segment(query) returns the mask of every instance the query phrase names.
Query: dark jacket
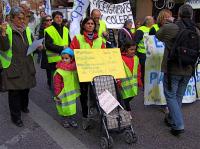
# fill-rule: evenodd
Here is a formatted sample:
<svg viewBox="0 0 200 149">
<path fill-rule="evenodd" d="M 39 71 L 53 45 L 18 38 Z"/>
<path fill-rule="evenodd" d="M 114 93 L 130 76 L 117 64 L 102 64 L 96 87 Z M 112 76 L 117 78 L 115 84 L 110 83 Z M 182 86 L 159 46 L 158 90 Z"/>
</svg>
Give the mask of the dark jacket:
<svg viewBox="0 0 200 149">
<path fill-rule="evenodd" d="M 181 67 L 178 63 L 172 62 L 171 61 L 168 65 L 168 55 L 170 50 L 171 50 L 175 40 L 176 36 L 178 33 L 180 29 L 179 29 L 178 25 L 177 25 L 173 23 L 166 23 L 166 24 L 162 26 L 156 34 L 156 37 L 161 41 L 165 43 L 165 47 L 163 59 L 161 67 L 162 72 L 174 75 L 178 75 L 191 76 L 193 71 L 192 66 Z M 167 69 L 168 66 L 168 71 Z"/>
<path fill-rule="evenodd" d="M 45 45 L 46 49 L 55 53 L 61 54 L 61 53 L 64 48 L 64 46 L 60 46 L 53 44 L 53 40 L 48 34 L 47 32 L 45 35 Z M 64 26 L 62 25 L 60 26 L 54 22 L 52 24 L 56 29 L 61 37 L 63 37 L 63 28 Z M 51 70 L 56 70 L 56 63 L 50 63 Z M 70 44 L 70 37 L 68 38 L 69 40 L 69 46 Z"/>
<path fill-rule="evenodd" d="M 124 27 L 124 29 L 120 29 L 118 33 L 118 46 L 120 49 L 123 45 L 124 44 L 128 41 L 135 39 L 134 38 L 132 32 L 128 29 Z M 129 36 L 130 33 L 131 37 Z M 124 30 L 125 28 L 126 30 L 127 31 Z M 129 34 L 127 33 L 128 31 L 129 33 Z"/>
<path fill-rule="evenodd" d="M 28 40 L 26 36 L 26 32 L 24 31 L 22 37 L 17 31 L 13 30 L 13 34 L 12 51 L 13 56 L 12 57 L 11 64 L 8 68 L 4 69 L 3 70 L 1 74 L 2 79 L 2 83 L 1 85 L 4 91 L 5 90 L 20 90 L 33 88 L 36 84 L 36 80 L 35 76 L 36 72 L 33 59 L 31 55 L 28 56 L 26 55 L 28 47 L 29 47 Z M 9 41 L 7 37 L 2 39 L 4 43 L 4 47 L 1 46 L 1 43 L 0 46 L 0 50 L 5 51 L 9 50 Z"/>
<path fill-rule="evenodd" d="M 137 45 L 138 45 L 141 40 L 142 40 L 144 35 L 143 31 L 139 30 L 136 30 L 135 34 L 134 39 Z"/>
<path fill-rule="evenodd" d="M 49 69 L 50 71 L 51 68 L 50 63 L 49 65 L 46 53 L 46 51 L 44 48 L 41 52 L 42 56 L 41 61 L 41 68 L 44 69 Z M 39 34 L 38 39 L 40 39 L 44 38 L 44 30 L 45 28 L 43 24 L 42 23 L 39 30 Z"/>
</svg>

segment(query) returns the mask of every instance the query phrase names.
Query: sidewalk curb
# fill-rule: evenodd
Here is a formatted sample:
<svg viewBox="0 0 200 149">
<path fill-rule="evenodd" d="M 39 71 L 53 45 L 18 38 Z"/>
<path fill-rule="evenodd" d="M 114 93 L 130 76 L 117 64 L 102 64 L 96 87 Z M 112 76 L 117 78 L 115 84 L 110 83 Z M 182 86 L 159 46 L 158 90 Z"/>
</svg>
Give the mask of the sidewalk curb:
<svg viewBox="0 0 200 149">
<path fill-rule="evenodd" d="M 29 103 L 29 107 L 31 112 L 30 112 L 29 116 L 45 130 L 49 136 L 53 138 L 53 139 L 61 148 L 66 149 L 87 149 L 87 147 L 79 140 L 68 131 L 64 128 L 55 120 L 49 115 L 41 109 L 41 108 L 31 101 Z"/>
</svg>

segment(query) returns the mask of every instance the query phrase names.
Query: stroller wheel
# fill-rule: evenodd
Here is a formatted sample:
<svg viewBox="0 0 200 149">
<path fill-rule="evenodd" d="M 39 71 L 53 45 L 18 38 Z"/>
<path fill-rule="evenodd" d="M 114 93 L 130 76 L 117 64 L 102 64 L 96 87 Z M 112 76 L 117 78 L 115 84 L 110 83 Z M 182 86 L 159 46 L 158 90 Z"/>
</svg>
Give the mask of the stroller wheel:
<svg viewBox="0 0 200 149">
<path fill-rule="evenodd" d="M 109 140 L 105 137 L 101 137 L 100 143 L 101 149 L 109 149 L 110 148 L 109 145 Z"/>
<path fill-rule="evenodd" d="M 136 143 L 137 141 L 137 137 L 135 133 L 132 133 L 132 140 L 133 138 L 132 143 Z"/>
<path fill-rule="evenodd" d="M 135 134 L 130 130 L 125 130 L 124 135 L 126 143 L 130 144 L 138 142 L 137 141 L 137 139 L 136 134 Z"/>
</svg>

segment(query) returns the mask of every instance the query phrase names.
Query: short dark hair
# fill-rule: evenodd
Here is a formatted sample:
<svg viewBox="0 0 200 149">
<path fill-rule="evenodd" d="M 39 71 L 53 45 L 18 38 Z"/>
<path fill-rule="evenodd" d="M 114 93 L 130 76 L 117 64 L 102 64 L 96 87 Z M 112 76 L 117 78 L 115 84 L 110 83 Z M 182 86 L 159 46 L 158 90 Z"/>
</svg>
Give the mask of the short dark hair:
<svg viewBox="0 0 200 149">
<path fill-rule="evenodd" d="M 96 29 L 96 24 L 93 18 L 91 17 L 87 17 L 82 21 L 81 25 L 81 29 L 80 32 L 82 35 L 84 31 L 84 27 L 86 23 L 90 20 L 92 20 L 94 22 L 95 28 L 94 26 L 94 31 L 92 32 L 97 32 Z"/>
<path fill-rule="evenodd" d="M 120 52 L 125 52 L 132 46 L 136 46 L 136 42 L 132 40 L 128 40 L 122 45 L 120 50 L 122 51 Z"/>
<path fill-rule="evenodd" d="M 185 5 L 182 5 L 179 9 L 178 13 L 181 18 L 192 18 L 193 16 L 193 11 L 192 7 L 188 4 L 183 4 Z"/>
<path fill-rule="evenodd" d="M 52 13 L 52 18 L 54 19 L 56 15 L 59 15 L 63 17 L 63 16 L 62 12 L 58 11 L 56 11 Z"/>
</svg>

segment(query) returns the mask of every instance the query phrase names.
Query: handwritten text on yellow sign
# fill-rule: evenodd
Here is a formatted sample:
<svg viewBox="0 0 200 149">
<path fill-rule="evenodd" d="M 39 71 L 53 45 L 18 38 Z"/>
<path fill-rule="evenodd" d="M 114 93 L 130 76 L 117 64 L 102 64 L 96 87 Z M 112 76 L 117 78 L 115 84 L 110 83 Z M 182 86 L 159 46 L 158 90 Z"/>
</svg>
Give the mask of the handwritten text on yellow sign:
<svg viewBox="0 0 200 149">
<path fill-rule="evenodd" d="M 75 49 L 75 57 L 78 73 L 80 82 L 87 82 L 92 81 L 92 80 L 95 76 L 104 75 L 112 75 L 116 78 L 125 78 L 125 73 L 124 68 L 121 57 L 120 50 L 117 48 L 114 49 Z"/>
</svg>

